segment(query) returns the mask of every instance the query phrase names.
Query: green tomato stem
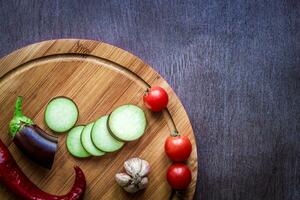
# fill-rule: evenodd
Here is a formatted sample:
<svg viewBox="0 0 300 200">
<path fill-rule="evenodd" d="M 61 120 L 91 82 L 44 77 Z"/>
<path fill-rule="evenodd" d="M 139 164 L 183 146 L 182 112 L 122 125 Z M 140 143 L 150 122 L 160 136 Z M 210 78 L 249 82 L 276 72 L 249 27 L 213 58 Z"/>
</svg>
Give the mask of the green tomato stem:
<svg viewBox="0 0 300 200">
<path fill-rule="evenodd" d="M 180 136 L 179 132 L 176 130 L 175 130 L 171 132 L 171 136 L 176 137 L 176 136 Z"/>
</svg>

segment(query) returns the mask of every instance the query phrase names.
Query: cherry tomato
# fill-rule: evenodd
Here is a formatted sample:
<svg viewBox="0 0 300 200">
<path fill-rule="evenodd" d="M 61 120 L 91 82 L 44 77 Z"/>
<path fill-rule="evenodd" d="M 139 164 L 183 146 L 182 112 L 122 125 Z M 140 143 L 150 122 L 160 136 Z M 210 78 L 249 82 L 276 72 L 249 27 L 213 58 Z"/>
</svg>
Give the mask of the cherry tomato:
<svg viewBox="0 0 300 200">
<path fill-rule="evenodd" d="M 168 157 L 173 161 L 181 162 L 182 161 L 186 161 L 189 157 L 191 153 L 192 149 L 192 146 L 190 141 L 188 137 L 186 136 L 182 136 L 177 133 L 175 133 L 168 137 L 165 142 L 165 151 Z"/>
<path fill-rule="evenodd" d="M 183 190 L 187 188 L 191 181 L 191 172 L 187 165 L 182 163 L 174 163 L 168 168 L 167 173 L 167 180 L 170 185 L 173 189 L 179 190 Z"/>
<path fill-rule="evenodd" d="M 168 102 L 168 95 L 166 91 L 162 88 L 158 86 L 153 86 L 155 87 L 151 87 L 145 94 L 143 98 L 143 100 L 147 108 L 155 112 L 161 111 L 162 110 L 167 106 Z"/>
</svg>

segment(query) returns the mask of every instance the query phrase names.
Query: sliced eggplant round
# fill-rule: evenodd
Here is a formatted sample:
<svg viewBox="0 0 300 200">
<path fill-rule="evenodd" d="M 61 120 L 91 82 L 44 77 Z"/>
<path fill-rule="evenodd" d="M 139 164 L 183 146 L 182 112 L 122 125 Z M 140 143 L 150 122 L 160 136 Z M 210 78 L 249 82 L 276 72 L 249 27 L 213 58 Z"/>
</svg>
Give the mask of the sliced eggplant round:
<svg viewBox="0 0 300 200">
<path fill-rule="evenodd" d="M 86 151 L 83 146 L 81 142 L 81 135 L 84 128 L 84 126 L 77 126 L 70 130 L 68 134 L 66 143 L 69 153 L 75 157 L 81 158 L 85 158 L 91 156 L 91 154 Z"/>
<path fill-rule="evenodd" d="M 85 150 L 89 153 L 94 156 L 102 156 L 106 153 L 97 148 L 93 143 L 91 137 L 91 133 L 94 123 L 89 123 L 91 124 L 86 125 L 82 132 L 81 137 L 81 142 Z"/>
<path fill-rule="evenodd" d="M 119 150 L 124 144 L 124 142 L 119 141 L 112 136 L 107 128 L 107 124 L 108 116 L 103 116 L 95 122 L 95 123 L 92 130 L 92 141 L 97 148 L 105 152 L 113 152 Z"/>
<path fill-rule="evenodd" d="M 111 134 L 118 139 L 124 141 L 131 141 L 136 140 L 141 137 L 144 133 L 146 128 L 146 124 L 147 124 L 145 115 L 142 109 L 137 106 L 129 104 L 127 105 L 123 105 L 115 109 L 110 115 L 108 121 L 108 127 Z"/>
<path fill-rule="evenodd" d="M 56 97 L 49 102 L 46 108 L 44 119 L 48 127 L 55 132 L 60 133 L 65 132 L 69 130 L 76 124 L 78 117 L 79 112 L 77 107 L 73 100 L 70 99 L 66 97 Z"/>
</svg>

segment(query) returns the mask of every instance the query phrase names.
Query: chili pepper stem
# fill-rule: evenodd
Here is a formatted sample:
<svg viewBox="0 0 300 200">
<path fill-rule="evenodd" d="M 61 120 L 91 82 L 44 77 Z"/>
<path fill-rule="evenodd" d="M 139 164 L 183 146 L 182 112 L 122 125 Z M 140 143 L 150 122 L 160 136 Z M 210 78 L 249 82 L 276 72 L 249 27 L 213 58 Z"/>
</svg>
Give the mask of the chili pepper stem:
<svg viewBox="0 0 300 200">
<path fill-rule="evenodd" d="M 22 109 L 23 97 L 21 96 L 19 96 L 16 101 L 14 115 L 12 119 L 9 124 L 9 131 L 11 136 L 14 137 L 18 131 L 22 128 L 23 125 L 32 125 L 33 123 L 33 121 L 22 113 Z"/>
</svg>

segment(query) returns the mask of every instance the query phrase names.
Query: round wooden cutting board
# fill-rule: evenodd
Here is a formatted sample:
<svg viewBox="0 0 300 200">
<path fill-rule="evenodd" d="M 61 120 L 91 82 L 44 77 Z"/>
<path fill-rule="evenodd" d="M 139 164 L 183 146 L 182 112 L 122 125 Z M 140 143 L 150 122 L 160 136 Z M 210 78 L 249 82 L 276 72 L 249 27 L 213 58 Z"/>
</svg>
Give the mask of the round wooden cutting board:
<svg viewBox="0 0 300 200">
<path fill-rule="evenodd" d="M 185 111 L 177 96 L 163 78 L 148 65 L 132 54 L 116 47 L 97 41 L 69 39 L 61 39 L 42 42 L 25 47 L 14 52 L 0 60 L 0 117 L 1 139 L 9 147 L 10 151 L 25 174 L 36 184 L 45 191 L 55 194 L 63 194 L 68 192 L 74 182 L 74 165 L 80 166 L 86 175 L 87 187 L 85 199 L 92 200 L 104 199 L 109 200 L 142 199 L 168 200 L 172 191 L 166 180 L 166 170 L 171 163 L 164 152 L 164 143 L 169 134 L 176 129 L 182 134 L 190 138 L 193 146 L 193 150 L 188 162 L 193 175 L 192 182 L 185 195 L 185 199 L 192 199 L 194 195 L 197 175 L 197 152 L 195 140 L 191 124 Z M 86 124 L 95 120 L 104 115 L 108 114 L 119 105 L 131 103 L 139 106 L 145 110 L 148 124 L 145 134 L 137 141 L 127 143 L 120 151 L 108 154 L 102 157 L 93 157 L 85 159 L 78 159 L 71 156 L 67 151 L 65 143 L 66 134 L 60 134 L 59 139 L 59 149 L 56 155 L 53 167 L 50 171 L 42 168 L 27 159 L 12 142 L 8 134 L 8 124 L 13 114 L 15 100 L 18 95 L 24 96 L 23 112 L 35 121 L 38 125 L 49 133 L 53 134 L 46 126 L 43 119 L 45 108 L 51 98 L 62 95 L 72 98 L 79 107 L 80 116 L 77 124 Z M 123 171 L 123 161 L 133 157 L 139 157 L 148 160 L 151 166 L 150 181 L 147 189 L 134 195 L 130 195 L 123 191 L 116 183 L 114 177 L 117 172 Z M 160 113 L 152 113 L 144 107 L 142 97 L 147 88 L 154 85 L 158 85 L 166 89 L 169 95 L 168 109 Z M 0 194 L 1 200 L 8 199 L 17 199 L 6 189 L 4 185 L 0 184 Z"/>
</svg>

